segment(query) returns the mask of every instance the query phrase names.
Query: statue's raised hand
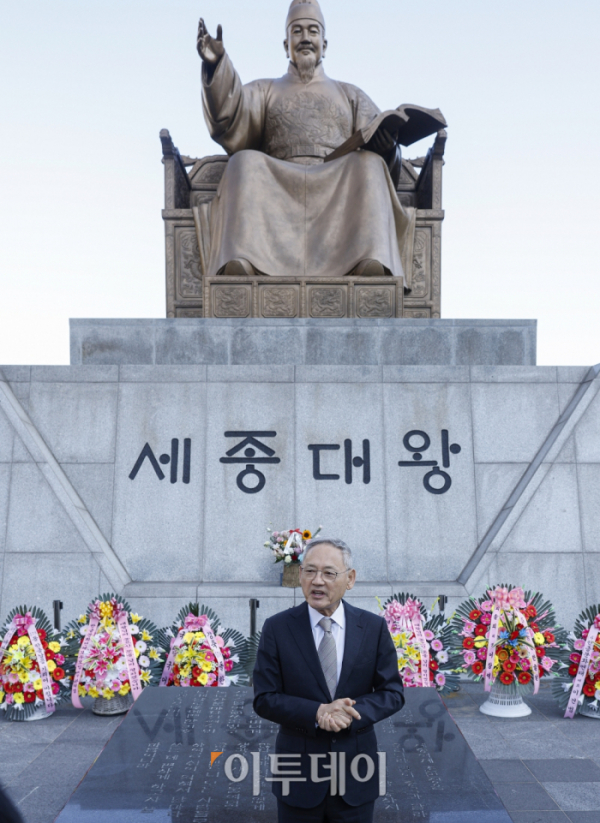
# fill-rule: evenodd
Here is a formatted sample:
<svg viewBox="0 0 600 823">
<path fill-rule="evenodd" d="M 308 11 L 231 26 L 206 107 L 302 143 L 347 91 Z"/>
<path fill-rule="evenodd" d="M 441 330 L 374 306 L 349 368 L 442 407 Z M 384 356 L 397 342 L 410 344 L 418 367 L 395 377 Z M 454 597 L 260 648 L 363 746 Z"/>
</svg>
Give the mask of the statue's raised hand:
<svg viewBox="0 0 600 823">
<path fill-rule="evenodd" d="M 202 17 L 199 22 L 197 42 L 197 49 L 200 56 L 205 63 L 215 67 L 221 59 L 225 51 L 222 39 L 222 26 L 218 24 L 216 38 L 213 38 L 208 32 Z"/>
</svg>

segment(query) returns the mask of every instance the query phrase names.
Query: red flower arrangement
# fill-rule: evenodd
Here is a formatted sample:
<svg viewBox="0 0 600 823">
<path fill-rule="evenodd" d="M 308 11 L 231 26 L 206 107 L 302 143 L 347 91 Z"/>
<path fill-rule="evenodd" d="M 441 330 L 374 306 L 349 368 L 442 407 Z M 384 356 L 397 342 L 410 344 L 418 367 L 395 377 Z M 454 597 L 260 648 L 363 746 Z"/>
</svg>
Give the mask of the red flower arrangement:
<svg viewBox="0 0 600 823">
<path fill-rule="evenodd" d="M 167 656 L 159 686 L 204 687 L 213 687 L 235 685 L 246 685 L 249 681 L 247 670 L 248 660 L 247 640 L 238 632 L 222 626 L 218 617 L 211 609 L 197 603 L 191 603 L 181 609 L 173 626 L 160 632 L 161 644 Z"/>
<path fill-rule="evenodd" d="M 480 598 L 470 598 L 459 606 L 452 623 L 455 640 L 454 647 L 463 657 L 463 670 L 478 682 L 485 675 L 486 663 L 491 664 L 486 682 L 498 681 L 512 693 L 531 687 L 533 680 L 549 676 L 560 657 L 560 642 L 567 636 L 562 628 L 556 625 L 553 607 L 538 593 L 525 592 L 512 586 L 499 586 L 489 590 Z M 490 635 L 494 643 L 493 654 L 489 650 Z"/>
<path fill-rule="evenodd" d="M 553 693 L 561 709 L 565 710 L 565 717 L 573 718 L 577 713 L 600 718 L 600 604 L 585 609 L 576 620 L 573 632 L 569 633 L 563 655 L 561 679 L 553 684 Z"/>
<path fill-rule="evenodd" d="M 69 696 L 72 670 L 73 666 L 68 658 L 67 643 L 60 633 L 54 630 L 44 612 L 36 607 L 23 606 L 12 610 L 4 624 L 0 638 L 0 705 L 10 720 L 27 720 L 36 709 L 44 709 L 50 715 L 59 703 Z"/>
<path fill-rule="evenodd" d="M 398 669 L 405 688 L 416 687 L 434 687 L 442 694 L 455 690 L 458 686 L 458 677 L 455 671 L 454 655 L 449 652 L 448 647 L 452 641 L 450 626 L 443 614 L 428 612 L 421 601 L 410 593 L 402 592 L 393 595 L 383 604 L 377 599 L 394 644 L 398 660 Z"/>
</svg>

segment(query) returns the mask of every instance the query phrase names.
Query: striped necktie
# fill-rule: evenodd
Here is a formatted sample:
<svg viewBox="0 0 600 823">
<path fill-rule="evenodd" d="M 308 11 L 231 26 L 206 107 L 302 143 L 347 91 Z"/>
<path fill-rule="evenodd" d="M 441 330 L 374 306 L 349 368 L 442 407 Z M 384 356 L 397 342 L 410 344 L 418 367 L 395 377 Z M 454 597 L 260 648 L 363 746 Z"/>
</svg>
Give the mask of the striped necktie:
<svg viewBox="0 0 600 823">
<path fill-rule="evenodd" d="M 321 665 L 332 701 L 334 699 L 337 683 L 337 653 L 335 641 L 331 629 L 332 620 L 328 617 L 322 617 L 318 624 L 323 629 L 324 635 L 318 648 L 318 654 Z"/>
</svg>

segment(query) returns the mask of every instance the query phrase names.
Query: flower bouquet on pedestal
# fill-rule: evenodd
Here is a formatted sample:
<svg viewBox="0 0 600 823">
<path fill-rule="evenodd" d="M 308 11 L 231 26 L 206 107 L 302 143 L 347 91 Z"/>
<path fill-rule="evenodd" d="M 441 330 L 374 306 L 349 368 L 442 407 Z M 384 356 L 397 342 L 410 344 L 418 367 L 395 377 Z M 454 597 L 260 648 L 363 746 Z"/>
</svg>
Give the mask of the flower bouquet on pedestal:
<svg viewBox="0 0 600 823">
<path fill-rule="evenodd" d="M 67 644 L 59 632 L 55 631 L 44 612 L 40 608 L 23 606 L 12 609 L 2 628 L 0 648 L 0 709 L 4 710 L 9 720 L 32 720 L 50 716 L 58 704 L 70 695 L 72 666 L 67 658 Z"/>
<path fill-rule="evenodd" d="M 247 685 L 249 680 L 246 670 L 248 654 L 246 640 L 238 631 L 223 627 L 218 617 L 211 609 L 197 603 L 190 603 L 179 612 L 175 622 L 170 628 L 161 631 L 161 641 L 167 656 L 159 686 L 214 687 L 236 685 Z"/>
<path fill-rule="evenodd" d="M 300 587 L 299 575 L 301 559 L 307 542 L 318 535 L 322 527 L 320 526 L 313 534 L 310 530 L 292 529 L 281 531 L 273 531 L 267 529 L 270 535 L 269 539 L 263 545 L 271 550 L 275 558 L 275 562 L 284 562 L 282 586 L 287 587 Z"/>
<path fill-rule="evenodd" d="M 470 598 L 458 607 L 452 622 L 455 648 L 462 655 L 464 671 L 477 682 L 483 680 L 486 693 L 491 691 L 491 697 L 479 708 L 483 713 L 503 717 L 517 717 L 529 715 L 532 710 L 522 701 L 522 694 L 530 692 L 537 693 L 541 678 L 556 674 L 551 671 L 561 658 L 561 647 L 566 637 L 566 631 L 557 624 L 553 607 L 540 593 L 525 592 L 519 587 L 502 585 L 489 590 L 480 598 Z"/>
<path fill-rule="evenodd" d="M 435 687 L 441 694 L 457 690 L 459 678 L 453 669 L 455 668 L 451 629 L 444 615 L 428 613 L 423 604 L 413 595 L 406 593 L 393 594 L 382 606 L 378 598 L 379 605 L 395 645 L 398 659 L 398 668 L 405 687 Z"/>
<path fill-rule="evenodd" d="M 118 595 L 106 594 L 89 604 L 87 612 L 67 626 L 67 640 L 72 643 L 72 655 L 77 658 L 72 690 L 72 702 L 78 708 L 83 708 L 79 698 L 88 696 L 95 698 L 93 710 L 95 714 L 112 715 L 125 713 L 144 687 L 158 684 L 164 660 L 157 627 L 150 621 L 132 612 L 129 604 Z"/>
<path fill-rule="evenodd" d="M 557 700 L 561 709 L 565 710 L 565 718 L 573 718 L 577 713 L 589 717 L 600 718 L 600 604 L 586 608 L 578 617 L 573 631 L 568 634 L 559 678 L 553 684 L 553 694 Z"/>
</svg>

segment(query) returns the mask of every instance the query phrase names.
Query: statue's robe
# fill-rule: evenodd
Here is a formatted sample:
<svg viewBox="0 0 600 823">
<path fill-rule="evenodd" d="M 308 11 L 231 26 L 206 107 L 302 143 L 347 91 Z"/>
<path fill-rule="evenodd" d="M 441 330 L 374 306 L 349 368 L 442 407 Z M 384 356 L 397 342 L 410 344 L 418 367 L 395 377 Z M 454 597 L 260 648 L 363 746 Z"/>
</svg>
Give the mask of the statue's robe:
<svg viewBox="0 0 600 823">
<path fill-rule="evenodd" d="M 355 131 L 371 122 L 380 110 L 357 86 L 328 79 L 319 63 L 311 81 L 303 84 L 294 65 L 290 64 L 287 74 L 275 80 L 259 80 L 243 85 L 226 53 L 211 74 L 203 65 L 203 101 L 205 118 L 213 139 L 231 155 L 210 210 L 210 251 L 207 267 L 209 276 L 217 275 L 230 260 L 244 257 L 261 273 L 278 276 L 325 277 L 348 275 L 362 259 L 377 259 L 391 275 L 404 277 L 405 287 L 409 288 L 415 212 L 401 206 L 385 160 L 373 152 L 361 150 L 324 164 L 322 159 L 345 141 Z"/>
</svg>

